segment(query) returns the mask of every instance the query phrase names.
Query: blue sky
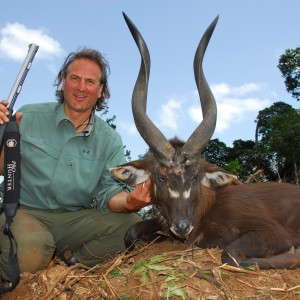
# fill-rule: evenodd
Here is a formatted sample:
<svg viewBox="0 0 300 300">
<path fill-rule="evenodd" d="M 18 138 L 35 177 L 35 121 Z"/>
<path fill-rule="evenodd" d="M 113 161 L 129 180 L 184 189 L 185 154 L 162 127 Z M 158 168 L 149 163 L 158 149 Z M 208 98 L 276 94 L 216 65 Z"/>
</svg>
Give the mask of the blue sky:
<svg viewBox="0 0 300 300">
<path fill-rule="evenodd" d="M 202 116 L 193 73 L 193 61 L 196 48 L 203 33 L 214 18 L 219 14 L 219 20 L 204 59 L 204 72 L 216 98 L 218 109 L 218 117 L 217 126 L 213 138 L 218 138 L 230 147 L 235 139 L 254 139 L 255 125 L 254 121 L 259 111 L 278 101 L 283 101 L 299 109 L 299 103 L 286 92 L 284 81 L 277 67 L 279 58 L 286 50 L 299 47 L 300 7 L 300 0 L 189 0 L 185 1 L 173 0 L 104 0 L 77 1 L 65 0 L 38 1 L 30 0 L 15 0 L 13 1 L 1 1 L 0 20 L 0 98 L 7 98 L 25 57 L 30 43 L 37 43 L 40 47 L 14 108 L 16 109 L 27 103 L 55 101 L 53 84 L 55 77 L 67 54 L 83 46 L 95 48 L 101 51 L 110 63 L 111 73 L 109 81 L 111 92 L 108 118 L 116 114 L 117 129 L 134 159 L 145 153 L 147 146 L 136 131 L 131 112 L 131 96 L 140 65 L 140 56 L 122 15 L 123 10 L 138 27 L 148 45 L 151 57 L 151 68 L 148 97 L 148 115 L 169 139 L 175 135 L 183 139 L 187 139 L 201 120 Z"/>
</svg>

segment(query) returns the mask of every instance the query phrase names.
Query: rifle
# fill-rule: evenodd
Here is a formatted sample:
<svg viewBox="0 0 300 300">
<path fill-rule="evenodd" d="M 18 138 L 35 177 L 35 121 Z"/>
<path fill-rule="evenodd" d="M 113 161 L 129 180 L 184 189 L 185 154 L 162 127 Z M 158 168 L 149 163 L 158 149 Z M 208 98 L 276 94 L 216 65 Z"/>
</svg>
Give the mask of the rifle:
<svg viewBox="0 0 300 300">
<path fill-rule="evenodd" d="M 30 68 L 33 60 L 37 51 L 38 51 L 39 46 L 33 43 L 28 45 L 29 48 L 28 53 L 19 72 L 19 73 L 7 99 L 9 103 L 8 107 L 9 113 L 8 117 L 10 121 L 13 111 L 13 107 L 19 94 L 21 91 L 23 83 Z M 3 123 L 5 124 L 0 125 L 0 143 L 1 147 L 0 150 L 1 152 L 3 142 L 3 138 L 5 129 L 7 125 L 7 123 Z"/>
<path fill-rule="evenodd" d="M 19 206 L 20 188 L 20 147 L 19 142 L 20 138 L 18 126 L 12 113 L 15 102 L 20 92 L 26 76 L 30 68 L 35 55 L 38 49 L 38 46 L 30 43 L 28 53 L 24 61 L 21 69 L 10 93 L 8 99 L 9 103 L 8 107 L 9 113 L 8 117 L 10 121 L 0 126 L 0 134 L 1 152 L 3 143 L 4 151 L 4 190 L 2 202 L 2 207 L 0 210 L 4 210 L 6 219 L 3 230 L 3 233 L 8 237 L 10 244 L 10 249 L 8 255 L 8 261 L 10 269 L 10 286 L 6 286 L 0 281 L 0 298 L 3 293 L 11 291 L 16 287 L 20 280 L 20 271 L 17 254 L 17 243 L 10 228 L 11 224 Z"/>
</svg>

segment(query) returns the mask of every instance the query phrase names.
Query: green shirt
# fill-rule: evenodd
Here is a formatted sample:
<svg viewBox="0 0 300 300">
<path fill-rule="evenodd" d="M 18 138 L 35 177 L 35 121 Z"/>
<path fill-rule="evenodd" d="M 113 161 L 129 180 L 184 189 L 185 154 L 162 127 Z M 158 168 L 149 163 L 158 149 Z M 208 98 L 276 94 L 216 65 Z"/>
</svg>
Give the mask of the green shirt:
<svg viewBox="0 0 300 300">
<path fill-rule="evenodd" d="M 72 211 L 90 207 L 96 201 L 98 209 L 107 213 L 107 202 L 113 196 L 123 190 L 130 191 L 130 188 L 116 180 L 107 169 L 124 163 L 124 151 L 122 141 L 118 133 L 114 130 L 104 121 L 93 113 L 88 130 L 84 133 L 76 133 L 74 125 L 65 115 L 63 105 L 57 103 L 28 104 L 19 109 L 23 114 L 20 125 L 21 144 L 21 180 L 20 203 L 27 206 L 40 209 L 54 209 L 63 208 Z"/>
</svg>

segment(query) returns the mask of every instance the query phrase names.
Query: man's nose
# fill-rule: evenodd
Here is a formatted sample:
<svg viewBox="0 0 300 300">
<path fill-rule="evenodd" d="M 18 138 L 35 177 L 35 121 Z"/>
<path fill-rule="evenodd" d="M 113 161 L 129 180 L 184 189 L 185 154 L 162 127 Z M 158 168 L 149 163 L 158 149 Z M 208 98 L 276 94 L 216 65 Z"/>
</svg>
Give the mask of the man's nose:
<svg viewBox="0 0 300 300">
<path fill-rule="evenodd" d="M 77 88 L 80 90 L 84 90 L 86 87 L 85 81 L 82 79 L 78 81 Z"/>
</svg>

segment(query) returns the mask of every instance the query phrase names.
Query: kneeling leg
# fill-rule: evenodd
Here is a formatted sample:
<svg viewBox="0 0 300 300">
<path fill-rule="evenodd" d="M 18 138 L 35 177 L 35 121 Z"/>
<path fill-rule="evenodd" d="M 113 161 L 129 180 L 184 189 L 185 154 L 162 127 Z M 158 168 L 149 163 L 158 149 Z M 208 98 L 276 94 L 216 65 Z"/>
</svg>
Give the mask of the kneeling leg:
<svg viewBox="0 0 300 300">
<path fill-rule="evenodd" d="M 21 274 L 23 272 L 35 273 L 36 271 L 46 267 L 52 258 L 55 251 L 55 244 L 51 234 L 44 225 L 30 214 L 20 208 L 17 212 L 11 225 L 11 230 L 17 243 L 17 252 L 19 265 Z M 3 213 L 0 218 L 0 262 L 1 276 L 6 280 L 10 280 L 10 268 L 8 260 L 10 246 L 8 237 L 3 232 L 3 228 L 5 220 L 5 216 Z"/>
</svg>

